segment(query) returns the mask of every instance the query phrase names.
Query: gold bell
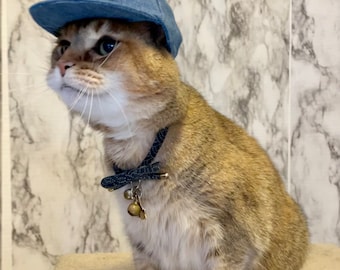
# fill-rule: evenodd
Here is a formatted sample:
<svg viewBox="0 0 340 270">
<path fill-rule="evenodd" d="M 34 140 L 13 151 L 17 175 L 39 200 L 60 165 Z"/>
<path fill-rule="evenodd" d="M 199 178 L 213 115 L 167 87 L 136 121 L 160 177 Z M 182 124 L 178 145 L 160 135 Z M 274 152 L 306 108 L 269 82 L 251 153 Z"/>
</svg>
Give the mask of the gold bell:
<svg viewBox="0 0 340 270">
<path fill-rule="evenodd" d="M 146 214 L 144 210 L 141 210 L 140 214 L 139 215 L 140 219 L 145 220 L 147 218 Z"/>
<path fill-rule="evenodd" d="M 131 203 L 128 208 L 128 213 L 132 216 L 140 216 L 141 211 L 142 213 L 142 209 L 141 206 L 137 203 L 139 202 L 134 201 L 136 202 Z"/>
<path fill-rule="evenodd" d="M 133 198 L 133 193 L 131 189 L 128 189 L 124 191 L 124 198 L 127 200 L 132 200 Z"/>
</svg>

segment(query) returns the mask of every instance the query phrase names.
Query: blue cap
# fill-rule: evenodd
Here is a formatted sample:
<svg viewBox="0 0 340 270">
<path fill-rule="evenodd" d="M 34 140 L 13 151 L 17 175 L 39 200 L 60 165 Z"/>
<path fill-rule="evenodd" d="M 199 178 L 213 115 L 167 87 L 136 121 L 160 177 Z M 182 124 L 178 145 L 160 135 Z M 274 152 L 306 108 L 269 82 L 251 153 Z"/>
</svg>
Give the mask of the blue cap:
<svg viewBox="0 0 340 270">
<path fill-rule="evenodd" d="M 177 25 L 172 11 L 166 0 L 46 0 L 35 4 L 30 8 L 30 12 L 34 20 L 43 28 L 52 34 L 57 35 L 60 28 L 73 21 L 84 19 L 98 18 L 119 19 L 125 20 L 131 22 L 136 22 L 145 21 L 152 22 L 162 27 L 165 34 L 169 51 L 175 58 L 182 41 L 182 37 L 179 29 Z"/>
</svg>

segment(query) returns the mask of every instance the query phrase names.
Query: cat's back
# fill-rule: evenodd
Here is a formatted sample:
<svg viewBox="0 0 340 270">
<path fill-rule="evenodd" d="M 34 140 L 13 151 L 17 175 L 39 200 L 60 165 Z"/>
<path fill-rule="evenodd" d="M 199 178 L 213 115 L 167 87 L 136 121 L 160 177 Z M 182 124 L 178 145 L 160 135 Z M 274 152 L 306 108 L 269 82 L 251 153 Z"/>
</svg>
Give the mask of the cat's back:
<svg viewBox="0 0 340 270">
<path fill-rule="evenodd" d="M 182 172 L 178 179 L 185 198 L 187 190 L 190 185 L 190 193 L 194 200 L 205 206 L 212 215 L 217 218 L 232 239 L 238 239 L 240 235 L 245 235 L 239 240 L 240 246 L 253 246 L 257 253 L 266 254 L 259 263 L 266 269 L 296 269 L 301 266 L 307 251 L 308 241 L 308 232 L 304 216 L 298 206 L 285 190 L 285 187 L 276 169 L 265 152 L 255 139 L 248 135 L 246 131 L 211 107 L 196 90 L 184 84 L 181 89 L 187 93 L 187 109 L 184 118 L 169 131 L 176 139 L 172 146 L 171 167 Z M 287 259 L 287 254 L 280 252 L 284 248 L 290 253 L 299 252 L 300 256 L 295 259 Z M 234 252 L 227 247 L 233 245 L 226 239 L 224 248 L 226 252 Z M 271 258 L 265 258 L 275 253 L 275 261 Z"/>
<path fill-rule="evenodd" d="M 225 158 L 225 161 L 234 162 L 237 155 L 240 161 L 244 161 L 244 159 L 252 159 L 265 163 L 267 165 L 272 164 L 264 150 L 262 148 L 254 138 L 248 135 L 246 131 L 234 122 L 211 107 L 198 91 L 190 86 L 183 84 L 182 87 L 182 91 L 186 92 L 187 104 L 186 114 L 177 126 L 177 131 L 185 132 L 185 141 L 192 145 L 194 149 L 198 149 L 194 147 L 201 144 L 200 151 L 205 152 L 213 152 L 218 153 Z M 215 155 L 214 159 L 218 159 L 221 163 L 223 161 Z M 245 164 L 246 167 L 252 164 Z M 241 165 L 242 162 L 236 162 Z"/>
</svg>

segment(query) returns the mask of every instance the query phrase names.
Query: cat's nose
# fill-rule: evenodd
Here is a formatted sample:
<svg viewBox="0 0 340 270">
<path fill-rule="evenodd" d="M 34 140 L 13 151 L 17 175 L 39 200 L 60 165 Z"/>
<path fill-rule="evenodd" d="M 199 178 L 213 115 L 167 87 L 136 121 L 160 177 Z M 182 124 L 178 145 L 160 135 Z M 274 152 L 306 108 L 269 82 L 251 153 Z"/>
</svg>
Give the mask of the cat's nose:
<svg viewBox="0 0 340 270">
<path fill-rule="evenodd" d="M 72 62 L 67 62 L 59 61 L 58 60 L 57 65 L 60 71 L 61 76 L 64 76 L 66 72 L 66 70 L 74 66 L 75 64 Z"/>
</svg>

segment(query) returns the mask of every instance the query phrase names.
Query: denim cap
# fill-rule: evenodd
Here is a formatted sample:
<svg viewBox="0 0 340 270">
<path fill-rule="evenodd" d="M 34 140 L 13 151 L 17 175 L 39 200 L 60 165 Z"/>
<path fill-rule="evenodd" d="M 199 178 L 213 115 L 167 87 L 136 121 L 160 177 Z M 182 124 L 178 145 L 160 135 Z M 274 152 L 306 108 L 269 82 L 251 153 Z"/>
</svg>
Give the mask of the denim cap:
<svg viewBox="0 0 340 270">
<path fill-rule="evenodd" d="M 43 28 L 57 37 L 60 28 L 73 21 L 84 19 L 98 18 L 119 19 L 125 20 L 131 22 L 138 22 L 145 21 L 152 22 L 162 27 L 166 37 L 167 47 L 168 50 L 175 58 L 182 41 L 181 33 L 177 25 L 172 11 L 166 0 L 46 0 L 35 4 L 30 7 L 30 12 L 34 20 Z"/>
</svg>

